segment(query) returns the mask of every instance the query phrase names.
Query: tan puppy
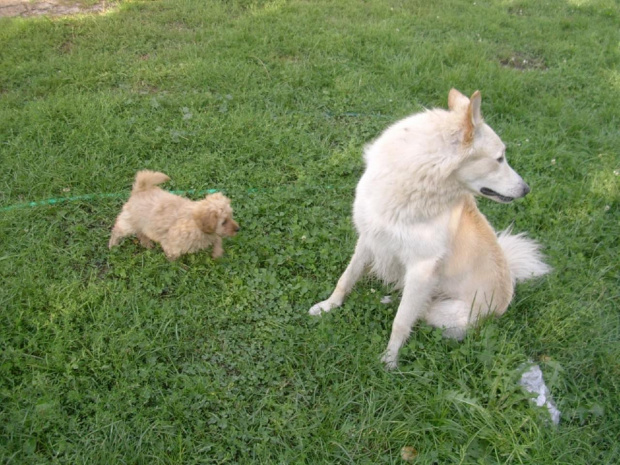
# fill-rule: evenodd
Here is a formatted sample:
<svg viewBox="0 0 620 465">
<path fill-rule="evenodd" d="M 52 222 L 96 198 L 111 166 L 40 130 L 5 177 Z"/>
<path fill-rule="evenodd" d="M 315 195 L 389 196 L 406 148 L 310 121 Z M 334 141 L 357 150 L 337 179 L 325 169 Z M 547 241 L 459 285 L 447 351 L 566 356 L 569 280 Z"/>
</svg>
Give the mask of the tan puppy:
<svg viewBox="0 0 620 465">
<path fill-rule="evenodd" d="M 223 254 L 222 237 L 235 235 L 240 229 L 238 223 L 232 219 L 233 210 L 230 206 L 230 200 L 221 193 L 209 194 L 201 201 L 194 201 L 169 193 L 156 186 L 171 179 L 163 173 L 145 170 L 137 173 L 130 197 L 116 220 L 109 243 L 110 248 L 118 244 L 122 238 L 132 234 L 136 235 L 144 247 L 151 248 L 154 241 L 160 243 L 168 259 L 175 260 L 182 255 L 213 246 L 212 257 L 217 258 Z"/>
</svg>

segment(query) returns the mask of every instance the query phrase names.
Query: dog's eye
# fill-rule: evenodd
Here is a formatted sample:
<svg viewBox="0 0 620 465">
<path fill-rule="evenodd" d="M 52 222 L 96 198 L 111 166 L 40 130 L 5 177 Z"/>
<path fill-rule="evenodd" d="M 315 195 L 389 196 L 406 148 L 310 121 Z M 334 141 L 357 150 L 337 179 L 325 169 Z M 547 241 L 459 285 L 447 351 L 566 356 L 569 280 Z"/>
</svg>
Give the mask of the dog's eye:
<svg viewBox="0 0 620 465">
<path fill-rule="evenodd" d="M 499 159 L 498 157 L 496 161 L 499 163 L 503 163 L 504 159 L 504 156 L 503 155 L 499 157 Z"/>
<path fill-rule="evenodd" d="M 228 220 L 226 218 L 222 223 L 223 226 L 227 224 Z"/>
</svg>

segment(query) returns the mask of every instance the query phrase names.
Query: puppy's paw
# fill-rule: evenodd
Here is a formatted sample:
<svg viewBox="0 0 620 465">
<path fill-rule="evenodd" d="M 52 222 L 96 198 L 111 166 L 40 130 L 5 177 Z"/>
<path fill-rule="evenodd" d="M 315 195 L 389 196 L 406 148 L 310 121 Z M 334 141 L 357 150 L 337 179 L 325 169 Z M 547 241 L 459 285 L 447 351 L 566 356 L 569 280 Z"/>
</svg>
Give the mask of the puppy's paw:
<svg viewBox="0 0 620 465">
<path fill-rule="evenodd" d="M 141 245 L 146 248 L 149 249 L 153 248 L 154 245 L 152 240 L 151 240 L 146 236 L 142 235 L 138 235 L 139 240 Z"/>
<path fill-rule="evenodd" d="M 328 312 L 334 308 L 336 308 L 338 305 L 328 300 L 325 300 L 314 305 L 310 308 L 309 313 L 310 315 L 317 316 L 324 312 Z"/>
<path fill-rule="evenodd" d="M 221 248 L 214 248 L 211 255 L 213 259 L 217 259 L 224 255 L 224 250 Z"/>
</svg>

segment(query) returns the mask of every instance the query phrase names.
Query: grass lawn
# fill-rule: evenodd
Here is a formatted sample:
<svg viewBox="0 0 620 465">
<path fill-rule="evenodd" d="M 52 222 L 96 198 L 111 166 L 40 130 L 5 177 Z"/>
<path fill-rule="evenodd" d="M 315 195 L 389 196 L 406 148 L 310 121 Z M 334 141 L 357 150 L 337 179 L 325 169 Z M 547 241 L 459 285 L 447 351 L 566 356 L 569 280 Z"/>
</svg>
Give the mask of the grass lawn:
<svg viewBox="0 0 620 465">
<path fill-rule="evenodd" d="M 8 464 L 189 464 L 198 463 L 505 464 L 611 464 L 620 462 L 620 279 L 618 266 L 620 221 L 620 10 L 615 0 L 342 0 L 334 1 L 155 0 L 122 2 L 103 15 L 56 18 L 2 18 L 0 29 L 0 462 Z M 480 88 L 485 118 L 506 143 L 509 162 L 533 188 L 529 196 L 508 206 L 480 199 L 480 207 L 497 229 L 514 226 L 540 241 L 555 272 L 543 279 L 521 285 L 507 314 L 471 332 L 462 344 L 443 339 L 438 331 L 419 324 L 401 353 L 399 371 L 387 372 L 378 360 L 388 340 L 399 296 L 374 280 L 360 282 L 342 309 L 315 319 L 306 314 L 310 306 L 328 296 L 349 259 L 356 241 L 350 215 L 355 185 L 363 170 L 362 147 L 392 122 L 426 107 L 446 107 L 451 86 L 469 95 Z M 159 248 L 144 250 L 133 238 L 108 251 L 109 232 L 138 169 L 165 171 L 173 180 L 165 186 L 197 199 L 207 189 L 221 190 L 231 198 L 242 232 L 224 244 L 226 256 L 214 262 L 206 251 L 169 263 Z M 520 365 L 530 360 L 540 365 L 562 416 L 559 427 L 550 426 L 546 410 L 535 407 L 517 385 Z M 393 294 L 393 304 L 379 303 L 386 294 Z M 415 458 L 401 458 L 403 447 Z"/>
</svg>

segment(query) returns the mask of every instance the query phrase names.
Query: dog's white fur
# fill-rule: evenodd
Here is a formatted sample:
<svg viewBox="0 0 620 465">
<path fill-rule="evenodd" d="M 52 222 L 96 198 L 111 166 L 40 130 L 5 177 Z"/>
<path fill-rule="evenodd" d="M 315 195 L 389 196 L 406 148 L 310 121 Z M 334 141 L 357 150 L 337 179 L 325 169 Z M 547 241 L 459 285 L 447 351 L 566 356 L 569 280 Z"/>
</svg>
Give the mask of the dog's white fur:
<svg viewBox="0 0 620 465">
<path fill-rule="evenodd" d="M 396 368 L 399 350 L 408 337 L 414 323 L 420 319 L 435 327 L 444 328 L 444 336 L 462 339 L 466 330 L 482 316 L 490 313 L 502 315 L 511 301 L 515 282 L 547 273 L 551 268 L 544 263 L 537 243 L 521 234 L 512 236 L 508 230 L 497 236 L 476 205 L 473 195 L 481 195 L 503 203 L 525 196 L 530 188 L 505 160 L 505 146 L 493 130 L 483 121 L 480 109 L 481 97 L 477 90 L 470 99 L 452 88 L 448 100 L 449 111 L 437 109 L 415 114 L 394 124 L 365 149 L 366 169 L 357 186 L 353 210 L 353 218 L 359 237 L 352 259 L 329 298 L 311 307 L 310 314 L 317 315 L 339 306 L 366 269 L 402 290 L 402 297 L 393 324 L 391 336 L 383 358 L 388 368 Z"/>
<path fill-rule="evenodd" d="M 172 261 L 187 253 L 191 253 L 212 246 L 212 258 L 218 258 L 223 254 L 222 237 L 234 236 L 239 229 L 238 223 L 233 220 L 233 212 L 228 198 L 219 192 L 208 195 L 201 201 L 193 201 L 165 191 L 157 186 L 171 179 L 165 173 L 144 170 L 137 173 L 130 197 L 117 218 L 108 244 L 110 248 L 118 244 L 123 237 L 136 234 L 143 246 L 149 248 L 153 246 L 153 241 L 160 243 L 168 259 Z"/>
</svg>

